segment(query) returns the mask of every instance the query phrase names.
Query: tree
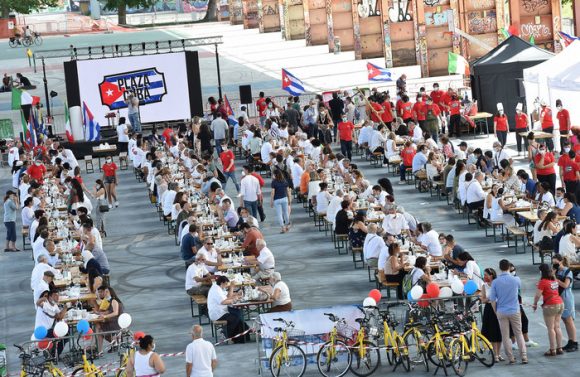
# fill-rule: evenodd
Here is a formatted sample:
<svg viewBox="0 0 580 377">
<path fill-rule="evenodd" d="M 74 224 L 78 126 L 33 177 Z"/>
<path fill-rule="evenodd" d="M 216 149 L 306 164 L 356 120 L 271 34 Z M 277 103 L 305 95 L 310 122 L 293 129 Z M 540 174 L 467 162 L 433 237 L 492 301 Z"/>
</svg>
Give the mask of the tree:
<svg viewBox="0 0 580 377">
<path fill-rule="evenodd" d="M 127 7 L 141 7 L 146 8 L 150 7 L 154 5 L 156 1 L 154 0 L 107 0 L 105 7 L 105 9 L 110 10 L 118 10 L 118 24 L 122 25 L 127 23 L 126 16 Z"/>
<path fill-rule="evenodd" d="M 44 6 L 56 6 L 58 2 L 57 0 L 0 0 L 0 18 L 8 18 L 11 11 L 17 12 L 18 13 L 27 14 Z"/>
</svg>

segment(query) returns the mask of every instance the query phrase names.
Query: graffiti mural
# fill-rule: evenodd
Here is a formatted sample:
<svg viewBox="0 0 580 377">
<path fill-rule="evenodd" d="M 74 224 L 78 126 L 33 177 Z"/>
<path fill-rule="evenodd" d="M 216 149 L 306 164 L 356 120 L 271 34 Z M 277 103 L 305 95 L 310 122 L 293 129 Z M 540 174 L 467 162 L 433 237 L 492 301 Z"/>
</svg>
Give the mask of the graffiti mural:
<svg viewBox="0 0 580 377">
<path fill-rule="evenodd" d="M 550 27 L 546 25 L 542 24 L 536 24 L 528 23 L 521 25 L 521 36 L 525 39 L 529 39 L 532 35 L 536 39 L 542 39 L 540 40 L 549 39 L 552 37 L 552 33 Z"/>
<path fill-rule="evenodd" d="M 489 9 L 496 8 L 496 4 L 495 0 L 469 0 L 467 1 L 465 7 L 466 5 L 467 10 L 485 10 Z"/>
<path fill-rule="evenodd" d="M 262 7 L 262 13 L 264 16 L 271 15 L 277 15 L 279 10 L 271 5 L 267 4 Z"/>
<path fill-rule="evenodd" d="M 482 14 L 481 12 L 469 12 L 467 15 L 468 25 L 468 29 L 470 33 L 478 34 L 491 33 L 497 31 L 497 19 L 495 10 L 490 10 Z"/>
<path fill-rule="evenodd" d="M 361 18 L 363 18 L 375 16 L 380 16 L 380 11 L 378 7 L 378 0 L 360 0 L 357 7 L 358 13 Z"/>
<path fill-rule="evenodd" d="M 399 22 L 412 21 L 413 19 L 410 12 L 410 0 L 397 0 L 393 2 L 393 6 L 389 8 L 388 12 L 390 21 L 393 22 Z"/>
<path fill-rule="evenodd" d="M 439 4 L 440 2 L 440 0 L 424 0 L 424 4 L 428 7 L 433 7 Z"/>
<path fill-rule="evenodd" d="M 389 22 L 385 22 L 383 23 L 384 35 L 384 45 L 385 63 L 385 67 L 388 68 L 392 68 L 393 66 L 392 44 L 391 37 L 390 23 Z"/>
<path fill-rule="evenodd" d="M 537 11 L 538 9 L 549 6 L 549 0 L 522 0 L 522 5 L 525 10 L 529 13 L 533 13 Z"/>
<path fill-rule="evenodd" d="M 447 25 L 448 23 L 448 13 L 446 12 L 439 12 L 441 13 L 433 12 L 426 12 L 424 13 L 425 17 L 425 24 L 428 26 L 440 26 Z"/>
</svg>

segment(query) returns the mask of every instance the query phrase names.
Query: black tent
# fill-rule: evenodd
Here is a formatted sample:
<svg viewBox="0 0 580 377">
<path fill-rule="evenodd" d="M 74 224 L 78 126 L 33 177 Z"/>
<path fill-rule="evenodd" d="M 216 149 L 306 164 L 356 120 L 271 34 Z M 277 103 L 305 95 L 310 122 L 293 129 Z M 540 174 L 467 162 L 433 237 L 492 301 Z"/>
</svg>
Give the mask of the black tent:
<svg viewBox="0 0 580 377">
<path fill-rule="evenodd" d="M 553 54 L 529 43 L 516 36 L 511 36 L 488 53 L 471 64 L 471 73 L 472 95 L 474 99 L 478 100 L 478 110 L 494 114 L 497 112 L 497 103 L 502 102 L 512 131 L 515 127 L 515 108 L 518 102 L 525 104 L 525 95 L 523 85 L 523 69 L 531 67 L 551 58 Z"/>
</svg>

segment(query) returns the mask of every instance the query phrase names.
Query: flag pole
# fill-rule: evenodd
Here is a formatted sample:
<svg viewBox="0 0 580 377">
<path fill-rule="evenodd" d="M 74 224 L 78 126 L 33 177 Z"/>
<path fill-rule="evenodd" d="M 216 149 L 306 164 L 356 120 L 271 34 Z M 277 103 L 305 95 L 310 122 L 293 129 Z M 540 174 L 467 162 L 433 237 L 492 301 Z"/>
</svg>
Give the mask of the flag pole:
<svg viewBox="0 0 580 377">
<path fill-rule="evenodd" d="M 382 120 L 380 115 L 374 108 L 370 102 L 367 98 L 365 94 L 357 87 L 355 89 L 363 98 L 366 104 L 377 117 L 383 126 L 388 128 L 384 122 Z"/>
</svg>

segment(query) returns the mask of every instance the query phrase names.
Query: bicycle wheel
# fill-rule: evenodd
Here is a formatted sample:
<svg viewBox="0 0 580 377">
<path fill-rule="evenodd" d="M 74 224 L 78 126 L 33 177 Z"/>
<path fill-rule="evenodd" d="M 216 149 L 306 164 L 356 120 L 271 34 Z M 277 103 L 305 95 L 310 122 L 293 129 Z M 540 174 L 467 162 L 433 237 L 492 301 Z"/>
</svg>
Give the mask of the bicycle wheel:
<svg viewBox="0 0 580 377">
<path fill-rule="evenodd" d="M 115 376 L 118 377 L 126 377 L 126 373 L 125 368 L 122 368 L 117 371 Z"/>
<path fill-rule="evenodd" d="M 34 43 L 39 46 L 42 45 L 43 41 L 41 36 L 40 35 L 36 35 L 34 39 Z"/>
<path fill-rule="evenodd" d="M 16 40 L 14 40 L 10 39 L 9 41 L 9 45 L 12 49 L 13 48 L 17 47 L 18 43 L 17 44 Z"/>
<path fill-rule="evenodd" d="M 28 38 L 23 38 L 21 41 L 22 45 L 25 47 L 27 47 L 31 45 L 32 41 Z"/>
<path fill-rule="evenodd" d="M 302 349 L 296 345 L 288 344 L 287 347 L 287 357 L 284 357 L 283 352 L 283 347 L 281 346 L 274 350 L 270 358 L 270 369 L 272 376 L 277 377 L 283 376 L 286 377 L 300 377 L 304 374 L 306 366 L 306 357 Z"/>
<path fill-rule="evenodd" d="M 398 351 L 394 353 L 395 357 L 395 364 L 394 371 L 400 363 L 407 372 L 411 370 L 409 351 L 402 337 L 398 335 L 395 339 L 395 345 Z"/>
<path fill-rule="evenodd" d="M 72 375 L 74 377 L 102 377 L 103 375 L 102 371 L 98 370 L 91 372 L 85 372 L 84 368 L 82 367 L 78 368 L 72 373 Z"/>
<path fill-rule="evenodd" d="M 427 340 L 421 339 L 421 334 L 417 331 L 408 331 L 403 339 L 408 350 L 409 358 L 411 363 L 413 367 L 423 365 L 427 373 L 429 370 L 429 365 L 426 348 Z"/>
<path fill-rule="evenodd" d="M 380 363 L 380 353 L 378 348 L 373 342 L 369 341 L 364 341 L 363 346 L 365 350 L 365 356 L 361 357 L 359 352 L 360 348 L 357 344 L 351 348 L 352 357 L 352 361 L 350 367 L 351 372 L 356 375 L 360 377 L 365 377 L 370 375 L 374 373 L 378 367 Z"/>
<path fill-rule="evenodd" d="M 461 338 L 457 338 L 452 341 L 449 347 L 449 357 L 452 367 L 456 374 L 461 377 L 464 376 L 468 366 L 471 355 L 465 353 L 462 346 L 462 342 Z"/>
<path fill-rule="evenodd" d="M 478 333 L 476 337 L 475 343 L 474 347 L 476 348 L 472 350 L 474 356 L 480 363 L 489 368 L 493 366 L 495 362 L 495 354 L 492 346 L 488 339 L 483 335 Z"/>
<path fill-rule="evenodd" d="M 325 377 L 340 377 L 346 374 L 348 371 L 352 361 L 352 356 L 348 347 L 343 341 L 337 340 L 333 347 L 331 342 L 327 342 L 319 349 L 317 356 L 317 366 L 320 373 Z M 332 358 L 330 358 L 331 353 L 333 353 Z"/>
<path fill-rule="evenodd" d="M 443 368 L 445 369 L 452 366 L 447 356 L 448 349 L 448 345 L 444 340 L 445 345 L 441 345 L 440 347 L 446 347 L 441 350 L 439 356 L 435 345 L 435 341 L 430 341 L 427 347 L 427 355 L 428 359 L 431 363 L 437 367 Z"/>
</svg>

